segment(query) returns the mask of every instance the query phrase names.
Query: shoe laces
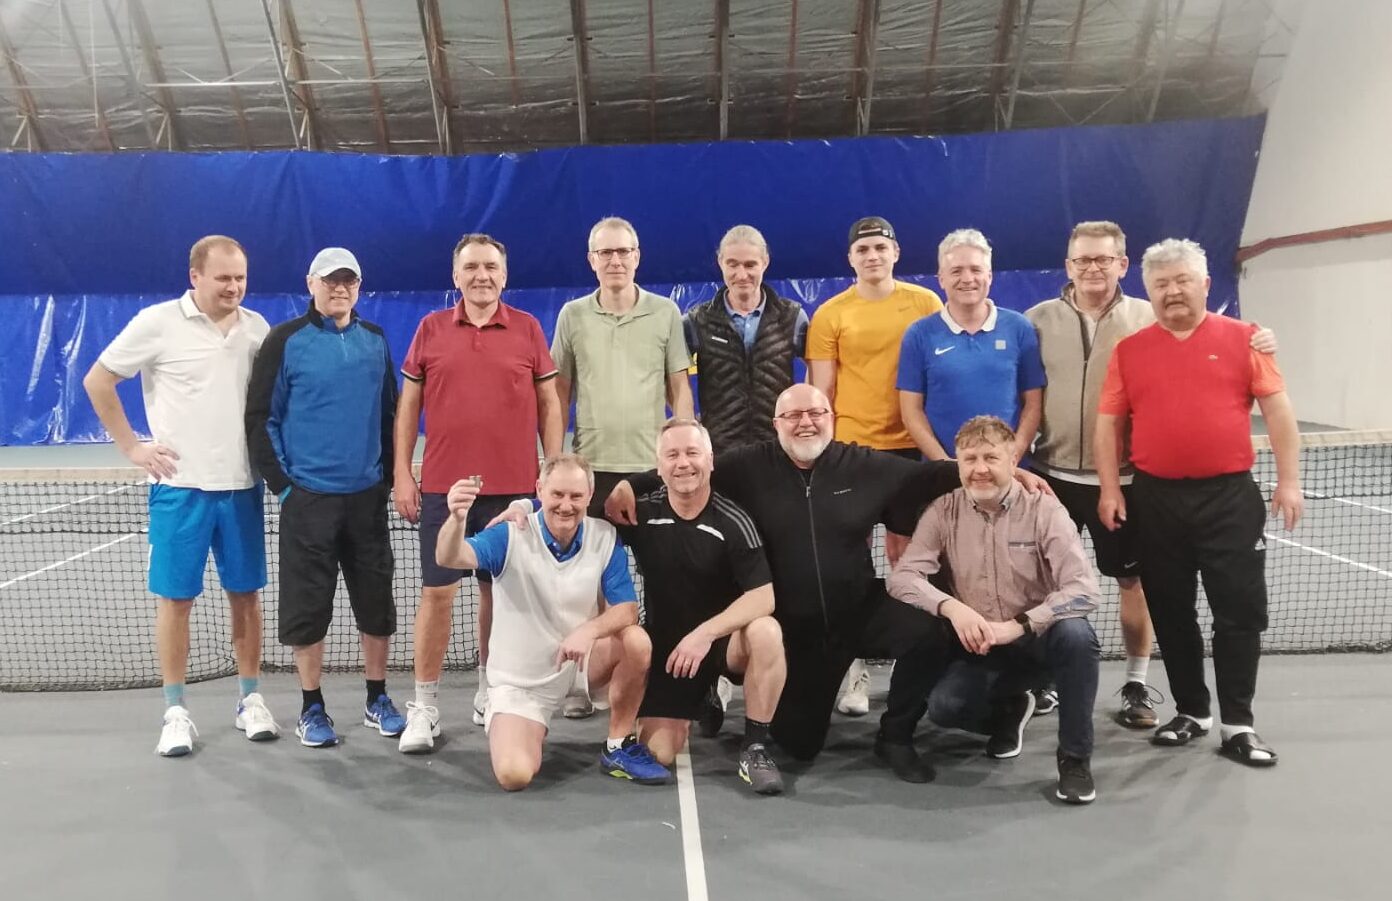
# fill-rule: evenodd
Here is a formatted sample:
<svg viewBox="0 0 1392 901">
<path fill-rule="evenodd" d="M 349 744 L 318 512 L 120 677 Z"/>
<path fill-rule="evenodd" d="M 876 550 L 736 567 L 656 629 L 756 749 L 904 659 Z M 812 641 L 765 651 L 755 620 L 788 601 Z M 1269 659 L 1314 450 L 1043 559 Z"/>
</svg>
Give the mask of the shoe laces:
<svg viewBox="0 0 1392 901">
<path fill-rule="evenodd" d="M 380 719 L 393 715 L 400 716 L 400 713 L 388 695 L 382 693 L 367 709 Z"/>
<path fill-rule="evenodd" d="M 199 733 L 191 719 L 190 715 L 184 710 L 171 710 L 166 712 L 163 724 L 167 727 L 173 727 L 190 733 L 196 737 Z"/>
<path fill-rule="evenodd" d="M 248 719 L 256 723 L 273 723 L 273 718 L 260 695 L 254 693 L 242 699 L 241 704 L 241 713 L 244 719 Z"/>
<path fill-rule="evenodd" d="M 1166 697 L 1159 689 L 1144 683 L 1132 681 L 1124 684 L 1117 692 L 1128 705 L 1151 707 L 1165 702 Z"/>
<path fill-rule="evenodd" d="M 322 707 L 316 706 L 302 714 L 301 720 L 309 727 L 324 726 L 331 728 L 333 727 L 333 720 Z"/>
<path fill-rule="evenodd" d="M 870 685 L 871 677 L 868 669 L 862 668 L 848 688 L 848 692 L 867 691 Z"/>
<path fill-rule="evenodd" d="M 764 744 L 760 742 L 755 742 L 746 747 L 741 755 L 748 770 L 776 770 L 776 765 Z"/>
<path fill-rule="evenodd" d="M 645 744 L 630 735 L 620 747 L 611 753 L 622 756 L 633 763 L 657 765 L 657 761 Z"/>
<path fill-rule="evenodd" d="M 408 725 L 415 721 L 420 717 L 425 717 L 427 723 L 432 723 L 438 721 L 439 715 L 438 708 L 432 705 L 424 705 L 418 704 L 409 700 L 406 704 Z"/>
</svg>

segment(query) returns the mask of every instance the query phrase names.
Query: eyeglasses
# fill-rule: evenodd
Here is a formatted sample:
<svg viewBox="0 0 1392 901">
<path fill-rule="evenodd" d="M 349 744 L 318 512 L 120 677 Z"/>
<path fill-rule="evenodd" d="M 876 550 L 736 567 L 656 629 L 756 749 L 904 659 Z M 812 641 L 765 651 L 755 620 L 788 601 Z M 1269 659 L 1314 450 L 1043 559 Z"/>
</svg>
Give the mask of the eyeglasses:
<svg viewBox="0 0 1392 901">
<path fill-rule="evenodd" d="M 592 250 L 591 253 L 606 261 L 616 258 L 622 261 L 627 261 L 638 252 L 638 247 L 623 247 L 619 248 L 605 248 Z"/>
<path fill-rule="evenodd" d="M 1118 258 L 1114 256 L 1099 256 L 1097 257 L 1085 257 L 1071 258 L 1070 261 L 1074 266 L 1080 270 L 1085 270 L 1094 265 L 1100 270 L 1105 271 L 1111 268 Z"/>
<path fill-rule="evenodd" d="M 321 277 L 321 281 L 330 288 L 341 287 L 353 288 L 359 286 L 361 279 L 355 275 L 342 275 L 332 274 L 327 276 Z"/>
<path fill-rule="evenodd" d="M 790 410 L 776 415 L 776 418 L 790 424 L 797 424 L 805 416 L 815 423 L 820 421 L 829 415 L 830 411 L 825 408 L 814 408 L 803 410 Z"/>
</svg>

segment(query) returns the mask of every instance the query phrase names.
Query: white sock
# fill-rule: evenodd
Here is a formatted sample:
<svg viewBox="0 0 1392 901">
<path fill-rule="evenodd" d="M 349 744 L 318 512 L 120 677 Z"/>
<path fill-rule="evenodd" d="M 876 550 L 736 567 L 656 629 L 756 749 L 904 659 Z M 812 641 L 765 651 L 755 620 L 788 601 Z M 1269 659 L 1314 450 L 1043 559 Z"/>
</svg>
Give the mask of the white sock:
<svg viewBox="0 0 1392 901">
<path fill-rule="evenodd" d="M 618 738 L 606 738 L 606 750 L 611 752 L 617 750 L 622 747 L 622 746 L 629 736 L 625 736 Z"/>
<path fill-rule="evenodd" d="M 1240 734 L 1250 732 L 1256 732 L 1252 726 L 1238 725 L 1234 726 L 1223 723 L 1220 726 L 1220 735 L 1223 740 L 1227 741 Z"/>
<path fill-rule="evenodd" d="M 1142 684 L 1146 684 L 1149 660 L 1149 656 L 1134 657 L 1129 655 L 1126 659 L 1126 682 L 1138 682 Z"/>
<path fill-rule="evenodd" d="M 1211 730 L 1214 721 L 1212 716 L 1204 717 L 1202 718 L 1183 714 L 1179 714 L 1191 720 L 1204 730 Z"/>
<path fill-rule="evenodd" d="M 427 706 L 438 707 L 438 698 L 439 680 L 429 682 L 416 681 L 415 686 L 415 704 L 419 707 Z"/>
</svg>

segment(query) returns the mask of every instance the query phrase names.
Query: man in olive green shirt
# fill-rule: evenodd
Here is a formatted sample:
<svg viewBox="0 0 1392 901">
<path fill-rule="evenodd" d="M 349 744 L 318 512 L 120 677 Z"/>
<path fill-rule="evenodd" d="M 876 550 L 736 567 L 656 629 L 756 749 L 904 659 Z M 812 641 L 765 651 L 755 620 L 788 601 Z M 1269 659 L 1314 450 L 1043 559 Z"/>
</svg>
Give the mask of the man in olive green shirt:
<svg viewBox="0 0 1392 901">
<path fill-rule="evenodd" d="M 674 417 L 694 418 L 693 402 L 687 371 L 690 365 L 680 312 L 673 300 L 641 289 L 633 280 L 641 257 L 635 228 L 617 216 L 600 220 L 590 232 L 588 257 L 600 287 L 593 293 L 567 303 L 558 315 L 551 353 L 558 370 L 557 387 L 567 413 L 571 400 L 575 401 L 574 451 L 589 461 L 594 470 L 595 490 L 588 515 L 602 518 L 603 502 L 615 484 L 629 474 L 648 470 L 656 454 L 656 437 L 667 416 L 668 405 Z"/>
</svg>

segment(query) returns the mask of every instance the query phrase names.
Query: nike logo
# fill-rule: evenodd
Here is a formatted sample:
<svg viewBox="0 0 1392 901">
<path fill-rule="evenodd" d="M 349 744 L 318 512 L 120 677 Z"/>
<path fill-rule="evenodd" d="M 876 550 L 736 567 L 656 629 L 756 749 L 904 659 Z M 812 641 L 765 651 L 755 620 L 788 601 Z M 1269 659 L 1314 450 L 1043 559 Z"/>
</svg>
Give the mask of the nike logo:
<svg viewBox="0 0 1392 901">
<path fill-rule="evenodd" d="M 950 346 L 943 348 L 934 348 L 935 355 L 941 355 L 955 349 L 955 346 Z"/>
</svg>

